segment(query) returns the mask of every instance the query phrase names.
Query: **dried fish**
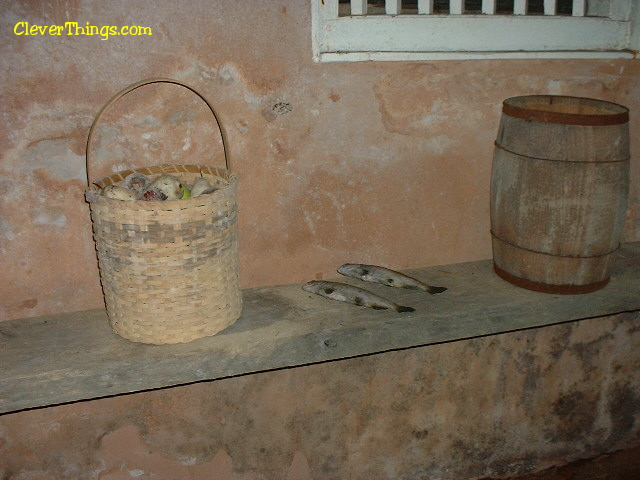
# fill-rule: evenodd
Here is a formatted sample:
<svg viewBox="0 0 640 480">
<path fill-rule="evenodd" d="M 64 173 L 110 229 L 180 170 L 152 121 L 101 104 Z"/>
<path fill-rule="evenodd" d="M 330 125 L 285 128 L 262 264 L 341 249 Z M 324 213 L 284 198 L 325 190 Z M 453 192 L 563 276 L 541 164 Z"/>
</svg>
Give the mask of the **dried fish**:
<svg viewBox="0 0 640 480">
<path fill-rule="evenodd" d="M 203 177 L 198 177 L 191 188 L 191 196 L 196 197 L 202 194 L 206 190 L 211 187 L 210 183 Z"/>
<path fill-rule="evenodd" d="M 103 196 L 108 198 L 126 201 L 130 201 L 137 200 L 138 197 L 136 193 L 128 189 L 118 185 L 111 184 L 104 187 L 101 192 Z"/>
<path fill-rule="evenodd" d="M 388 286 L 407 289 L 422 290 L 433 295 L 444 292 L 448 288 L 428 285 L 421 281 L 398 272 L 387 268 L 374 265 L 352 264 L 347 263 L 341 266 L 337 271 L 341 274 L 368 282 L 382 284 Z"/>
<path fill-rule="evenodd" d="M 147 190 L 154 190 L 160 192 L 166 196 L 166 200 L 173 200 L 180 199 L 183 194 L 183 186 L 181 182 L 177 177 L 167 174 L 162 174 L 155 179 L 148 187 Z"/>
<path fill-rule="evenodd" d="M 390 309 L 399 312 L 412 312 L 416 310 L 412 307 L 402 306 L 368 291 L 354 286 L 342 283 L 325 281 L 310 281 L 303 285 L 302 289 L 308 292 L 316 294 L 332 300 L 344 302 L 380 310 Z"/>
<path fill-rule="evenodd" d="M 145 175 L 140 173 L 134 172 L 129 175 L 123 180 L 121 185 L 126 188 L 135 192 L 140 195 L 145 191 L 151 182 L 151 180 Z"/>
</svg>

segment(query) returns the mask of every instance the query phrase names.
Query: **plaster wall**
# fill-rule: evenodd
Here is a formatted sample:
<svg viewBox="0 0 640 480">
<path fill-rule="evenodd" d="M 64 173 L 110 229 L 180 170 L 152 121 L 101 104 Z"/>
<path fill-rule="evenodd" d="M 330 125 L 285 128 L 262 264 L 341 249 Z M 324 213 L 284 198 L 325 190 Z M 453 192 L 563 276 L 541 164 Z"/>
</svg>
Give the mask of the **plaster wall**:
<svg viewBox="0 0 640 480">
<path fill-rule="evenodd" d="M 542 60 L 410 62 L 343 64 L 314 64 L 311 58 L 310 8 L 308 0 L 169 1 L 25 0 L 0 3 L 0 265 L 0 320 L 102 307 L 102 298 L 88 208 L 82 195 L 86 184 L 85 145 L 89 128 L 100 107 L 123 86 L 148 77 L 171 77 L 194 86 L 214 104 L 229 135 L 231 166 L 240 178 L 239 225 L 242 285 L 246 287 L 281 284 L 334 276 L 336 267 L 345 262 L 377 263 L 400 269 L 490 258 L 489 181 L 493 148 L 502 101 L 509 96 L 544 93 L 586 96 L 618 102 L 632 109 L 631 132 L 638 132 L 640 97 L 640 62 L 625 60 Z M 109 111 L 95 145 L 95 178 L 119 168 L 157 163 L 223 163 L 216 128 L 198 99 L 178 87 L 161 85 L 132 93 Z M 83 26 L 151 26 L 152 36 L 59 35 L 55 36 L 15 35 L 14 28 L 19 21 L 37 25 L 63 25 L 68 21 Z M 640 240 L 640 196 L 638 159 L 634 156 L 625 241 Z M 639 135 L 632 135 L 632 152 L 638 152 Z"/>
<path fill-rule="evenodd" d="M 171 77 L 194 86 L 213 103 L 227 131 L 232 169 L 240 176 L 239 223 L 242 283 L 246 287 L 287 283 L 334 276 L 336 267 L 347 261 L 384 264 L 399 269 L 489 258 L 489 175 L 502 100 L 510 96 L 542 93 L 580 95 L 614 101 L 631 108 L 632 153 L 638 152 L 639 62 L 622 60 L 566 60 L 327 64 L 312 63 L 308 0 L 169 1 L 25 0 L 0 4 L 0 321 L 103 306 L 88 209 L 83 197 L 86 182 L 85 147 L 89 127 L 102 105 L 122 87 L 146 77 Z M 0 416 L 0 476 L 3 480 L 164 478 L 221 479 L 399 478 L 466 479 L 522 473 L 639 442 L 639 400 L 637 315 L 632 314 L 319 365 Z M 91 175 L 98 177 L 124 167 L 160 163 L 221 163 L 220 139 L 209 114 L 197 98 L 177 87 L 163 85 L 135 91 L 109 111 L 96 141 Z M 63 24 L 71 20 L 83 25 L 150 26 L 152 36 L 29 36 L 13 34 L 17 21 L 38 25 Z M 632 186 L 624 240 L 640 241 L 640 170 L 636 154 L 632 159 Z"/>
<path fill-rule="evenodd" d="M 536 329 L 223 380 L 0 416 L 0 477 L 4 480 L 121 480 L 136 479 L 305 480 L 318 479 L 383 480 L 464 480 L 513 476 L 626 447 L 640 442 L 640 381 L 637 366 L 640 361 L 639 313 L 635 312 Z"/>
</svg>

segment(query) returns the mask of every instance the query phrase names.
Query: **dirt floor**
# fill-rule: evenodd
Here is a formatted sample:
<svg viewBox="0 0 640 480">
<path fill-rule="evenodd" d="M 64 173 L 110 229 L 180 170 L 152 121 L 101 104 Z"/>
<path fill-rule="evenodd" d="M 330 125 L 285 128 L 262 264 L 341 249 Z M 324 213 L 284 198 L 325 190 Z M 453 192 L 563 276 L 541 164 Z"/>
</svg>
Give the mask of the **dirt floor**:
<svg viewBox="0 0 640 480">
<path fill-rule="evenodd" d="M 577 461 L 564 466 L 551 468 L 545 471 L 520 477 L 515 477 L 509 480 L 640 480 L 640 445 L 633 448 L 604 455 L 591 459 Z M 487 477 L 485 480 L 494 480 Z"/>
</svg>

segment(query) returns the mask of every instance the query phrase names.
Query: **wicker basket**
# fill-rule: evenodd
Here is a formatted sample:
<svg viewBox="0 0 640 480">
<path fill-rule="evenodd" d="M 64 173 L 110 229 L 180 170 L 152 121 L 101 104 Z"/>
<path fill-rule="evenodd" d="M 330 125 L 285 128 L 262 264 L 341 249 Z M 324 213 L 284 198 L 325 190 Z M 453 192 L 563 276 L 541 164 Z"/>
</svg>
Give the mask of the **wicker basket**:
<svg viewBox="0 0 640 480">
<path fill-rule="evenodd" d="M 111 98 L 98 114 L 91 128 L 87 143 L 87 175 L 89 183 L 85 196 L 90 208 L 101 280 L 108 317 L 112 328 L 118 335 L 133 341 L 154 344 L 181 343 L 216 334 L 238 319 L 242 309 L 242 297 L 239 285 L 238 243 L 236 225 L 236 202 L 237 178 L 230 170 L 225 132 L 212 106 L 193 88 L 171 79 L 149 79 L 129 86 Z M 91 147 L 96 128 L 105 110 L 128 92 L 150 83 L 173 83 L 187 88 L 199 96 L 209 107 L 221 133 L 227 169 L 196 165 L 169 165 L 145 167 L 121 172 L 91 182 Z M 191 183 L 201 175 L 220 190 L 193 198 L 150 202 L 116 200 L 100 195 L 100 188 L 120 181 L 133 172 L 154 175 L 168 173 L 180 178 L 183 183 Z"/>
</svg>

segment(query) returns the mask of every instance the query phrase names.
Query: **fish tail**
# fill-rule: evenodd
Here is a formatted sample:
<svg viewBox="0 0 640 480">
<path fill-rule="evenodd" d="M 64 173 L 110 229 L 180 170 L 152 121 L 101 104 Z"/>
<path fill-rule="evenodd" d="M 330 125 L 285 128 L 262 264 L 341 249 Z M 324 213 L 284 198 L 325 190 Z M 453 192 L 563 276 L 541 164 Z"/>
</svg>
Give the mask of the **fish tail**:
<svg viewBox="0 0 640 480">
<path fill-rule="evenodd" d="M 410 312 L 414 312 L 415 310 L 414 308 L 406 306 L 399 305 L 396 307 L 396 311 L 399 313 Z"/>
<path fill-rule="evenodd" d="M 432 295 L 438 294 L 443 292 L 447 290 L 447 288 L 446 287 L 442 287 L 430 286 L 425 290 Z"/>
</svg>

